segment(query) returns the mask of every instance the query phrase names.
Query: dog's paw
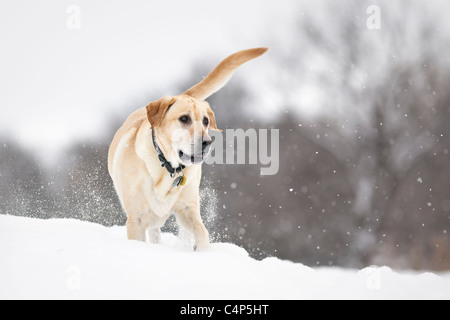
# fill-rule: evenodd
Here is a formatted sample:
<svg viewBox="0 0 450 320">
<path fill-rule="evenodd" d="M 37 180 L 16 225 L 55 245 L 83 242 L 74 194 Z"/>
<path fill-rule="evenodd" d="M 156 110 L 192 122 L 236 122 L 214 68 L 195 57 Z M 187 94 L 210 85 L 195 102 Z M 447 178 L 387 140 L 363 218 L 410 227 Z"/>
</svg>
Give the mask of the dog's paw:
<svg viewBox="0 0 450 320">
<path fill-rule="evenodd" d="M 201 244 L 200 243 L 196 243 L 195 245 L 194 243 L 193 250 L 196 251 L 206 251 L 210 249 L 210 245 L 209 243 L 205 243 Z"/>
</svg>

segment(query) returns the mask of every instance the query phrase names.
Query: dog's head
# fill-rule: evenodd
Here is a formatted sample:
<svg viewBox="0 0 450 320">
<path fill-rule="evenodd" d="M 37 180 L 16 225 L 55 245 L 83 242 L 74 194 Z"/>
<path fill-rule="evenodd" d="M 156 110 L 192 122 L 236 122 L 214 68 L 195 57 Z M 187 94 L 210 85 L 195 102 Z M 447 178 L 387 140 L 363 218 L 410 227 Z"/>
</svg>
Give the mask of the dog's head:
<svg viewBox="0 0 450 320">
<path fill-rule="evenodd" d="M 218 130 L 216 124 L 214 114 L 207 102 L 184 94 L 176 96 L 168 96 L 151 103 L 147 107 L 147 113 L 148 119 L 152 127 L 156 129 L 157 142 L 168 160 L 176 167 L 178 162 L 185 165 L 198 164 L 204 161 L 209 151 L 209 147 L 212 142 L 211 138 L 208 134 L 208 130 Z"/>
<path fill-rule="evenodd" d="M 151 126 L 156 131 L 157 143 L 172 166 L 177 167 L 180 163 L 185 165 L 198 164 L 202 163 L 207 157 L 212 140 L 208 133 L 209 130 L 218 130 L 216 124 L 214 113 L 205 99 L 223 87 L 231 77 L 234 72 L 240 65 L 265 53 L 268 48 L 256 48 L 238 52 L 225 59 L 199 83 L 189 89 L 181 95 L 164 97 L 147 105 L 147 116 Z"/>
</svg>

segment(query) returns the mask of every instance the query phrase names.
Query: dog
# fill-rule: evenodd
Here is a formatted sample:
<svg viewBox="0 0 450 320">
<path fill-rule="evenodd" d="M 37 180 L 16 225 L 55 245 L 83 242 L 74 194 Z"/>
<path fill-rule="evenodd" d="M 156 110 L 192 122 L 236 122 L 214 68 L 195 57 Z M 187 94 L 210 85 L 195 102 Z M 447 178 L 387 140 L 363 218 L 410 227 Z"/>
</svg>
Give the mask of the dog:
<svg viewBox="0 0 450 320">
<path fill-rule="evenodd" d="M 214 113 L 205 99 L 222 88 L 240 65 L 265 53 L 268 48 L 255 48 L 237 52 L 229 56 L 216 66 L 203 80 L 180 95 L 163 97 L 132 113 L 116 133 L 110 145 L 108 156 L 108 170 L 121 203 L 127 215 L 126 229 L 128 240 L 146 241 L 146 230 L 149 242 L 156 243 L 160 241 L 160 229 L 171 214 L 175 215 L 178 225 L 194 235 L 194 250 L 206 250 L 210 245 L 209 234 L 202 221 L 200 213 L 199 188 L 201 177 L 201 165 L 208 154 L 212 140 L 208 134 L 209 130 L 218 130 Z"/>
</svg>

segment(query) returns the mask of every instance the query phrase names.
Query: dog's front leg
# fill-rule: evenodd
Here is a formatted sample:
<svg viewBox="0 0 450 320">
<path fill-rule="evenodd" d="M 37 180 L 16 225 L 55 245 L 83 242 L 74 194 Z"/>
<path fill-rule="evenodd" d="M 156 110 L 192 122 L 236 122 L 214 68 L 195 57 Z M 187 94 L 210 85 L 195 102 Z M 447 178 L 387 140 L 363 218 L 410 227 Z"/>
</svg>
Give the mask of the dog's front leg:
<svg viewBox="0 0 450 320">
<path fill-rule="evenodd" d="M 159 227 L 155 227 L 151 228 L 148 228 L 147 230 L 149 238 L 150 243 L 154 243 L 155 244 L 160 242 L 160 237 L 161 239 L 160 232 L 161 234 L 160 229 Z"/>
<path fill-rule="evenodd" d="M 209 240 L 209 234 L 202 221 L 200 213 L 200 208 L 198 203 L 179 203 L 174 208 L 176 218 L 178 223 L 181 227 L 194 234 L 195 241 L 194 250 L 203 250 L 208 249 L 210 245 Z"/>
<path fill-rule="evenodd" d="M 145 229 L 140 218 L 136 219 L 132 219 L 128 218 L 126 223 L 127 235 L 129 240 L 136 240 L 145 242 Z"/>
</svg>

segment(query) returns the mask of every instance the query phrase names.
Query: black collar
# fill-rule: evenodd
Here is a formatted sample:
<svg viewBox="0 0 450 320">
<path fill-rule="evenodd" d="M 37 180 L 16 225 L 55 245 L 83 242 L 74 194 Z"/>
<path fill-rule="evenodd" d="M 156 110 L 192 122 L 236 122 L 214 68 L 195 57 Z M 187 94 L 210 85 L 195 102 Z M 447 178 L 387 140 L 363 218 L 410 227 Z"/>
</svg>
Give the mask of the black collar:
<svg viewBox="0 0 450 320">
<path fill-rule="evenodd" d="M 185 167 L 182 163 L 180 166 L 176 168 L 173 168 L 169 161 L 166 159 L 162 151 L 159 147 L 156 142 L 155 134 L 155 130 L 153 128 L 152 131 L 152 139 L 154 147 L 158 155 L 159 160 L 162 164 L 161 166 L 166 168 L 172 178 L 176 173 L 180 173 Z"/>
</svg>

